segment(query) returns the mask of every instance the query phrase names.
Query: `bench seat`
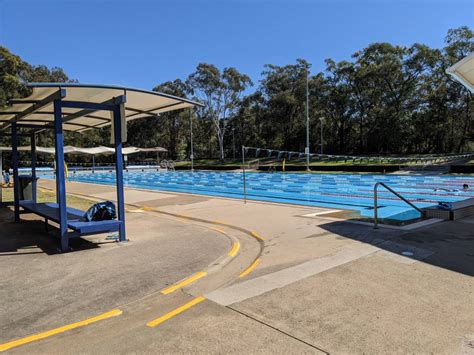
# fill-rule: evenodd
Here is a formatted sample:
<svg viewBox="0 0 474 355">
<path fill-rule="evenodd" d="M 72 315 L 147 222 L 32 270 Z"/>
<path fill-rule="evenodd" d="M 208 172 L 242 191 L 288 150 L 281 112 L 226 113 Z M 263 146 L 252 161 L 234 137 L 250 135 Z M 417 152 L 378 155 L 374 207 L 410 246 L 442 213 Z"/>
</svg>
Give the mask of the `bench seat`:
<svg viewBox="0 0 474 355">
<path fill-rule="evenodd" d="M 80 210 L 68 207 L 67 210 L 67 222 L 68 228 L 80 234 L 80 235 L 106 233 L 118 231 L 120 226 L 121 222 L 117 220 L 91 221 L 89 222 L 84 219 L 85 212 Z M 25 211 L 36 214 L 48 220 L 59 223 L 59 205 L 56 203 L 36 203 L 30 200 L 24 200 L 19 202 L 19 204 Z"/>
</svg>

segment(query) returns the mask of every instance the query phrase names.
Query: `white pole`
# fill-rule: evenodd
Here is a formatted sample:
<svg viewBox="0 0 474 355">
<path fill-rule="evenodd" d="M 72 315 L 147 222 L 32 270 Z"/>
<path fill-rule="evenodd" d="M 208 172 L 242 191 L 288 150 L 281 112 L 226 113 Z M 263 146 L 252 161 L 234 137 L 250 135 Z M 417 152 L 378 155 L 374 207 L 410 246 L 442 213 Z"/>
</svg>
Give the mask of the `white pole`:
<svg viewBox="0 0 474 355">
<path fill-rule="evenodd" d="M 321 139 L 320 137 L 321 141 L 321 146 L 320 153 L 322 156 L 323 152 L 323 129 L 324 119 L 322 118 L 320 118 L 321 126 L 321 133 L 320 131 Z"/>
<path fill-rule="evenodd" d="M 192 127 L 193 129 L 192 120 L 192 109 L 189 110 L 190 114 L 190 150 L 191 166 L 191 170 L 193 173 L 194 169 L 194 163 L 193 144 L 193 132 Z"/>
<path fill-rule="evenodd" d="M 306 170 L 310 172 L 309 163 L 310 156 L 309 127 L 309 71 L 307 71 L 306 74 L 306 126 L 306 147 L 305 151 L 306 155 Z"/>
</svg>

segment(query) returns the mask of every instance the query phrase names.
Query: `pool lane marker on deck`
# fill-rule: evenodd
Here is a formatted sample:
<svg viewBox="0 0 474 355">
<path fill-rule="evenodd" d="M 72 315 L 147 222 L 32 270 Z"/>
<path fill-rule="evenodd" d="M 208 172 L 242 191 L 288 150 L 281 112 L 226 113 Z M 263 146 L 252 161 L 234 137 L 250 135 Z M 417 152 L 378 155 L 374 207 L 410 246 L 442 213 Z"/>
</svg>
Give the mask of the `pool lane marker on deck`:
<svg viewBox="0 0 474 355">
<path fill-rule="evenodd" d="M 123 314 L 120 309 L 115 309 L 110 311 L 88 319 L 70 324 L 64 326 L 40 333 L 22 338 L 12 341 L 6 343 L 0 344 L 0 352 L 1 352 L 29 343 L 43 339 L 58 334 L 77 328 L 97 322 L 103 320 Z"/>
<path fill-rule="evenodd" d="M 165 294 L 163 295 L 169 294 L 185 286 L 190 284 L 199 279 L 207 275 L 207 272 L 199 272 L 195 274 L 171 286 L 160 291 L 160 293 Z"/>
<path fill-rule="evenodd" d="M 179 314 L 205 300 L 205 298 L 201 296 L 195 298 L 189 302 L 162 316 L 156 319 L 151 321 L 146 324 L 149 327 L 155 327 L 162 323 Z"/>
</svg>

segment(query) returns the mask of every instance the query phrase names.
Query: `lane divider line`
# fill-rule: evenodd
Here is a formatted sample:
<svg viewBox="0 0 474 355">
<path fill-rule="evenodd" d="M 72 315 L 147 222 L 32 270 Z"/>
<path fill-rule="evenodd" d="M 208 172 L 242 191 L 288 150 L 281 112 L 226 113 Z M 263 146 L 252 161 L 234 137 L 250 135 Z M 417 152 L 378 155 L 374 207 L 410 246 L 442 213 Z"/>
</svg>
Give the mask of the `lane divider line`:
<svg viewBox="0 0 474 355">
<path fill-rule="evenodd" d="M 12 341 L 6 343 L 0 344 L 0 352 L 1 352 L 29 343 L 43 339 L 61 333 L 80 327 L 84 326 L 103 320 L 123 314 L 120 309 L 115 309 L 110 311 L 88 319 L 70 324 L 64 326 L 40 333 L 22 338 Z"/>
<path fill-rule="evenodd" d="M 235 257 L 240 249 L 240 244 L 237 240 L 236 242 L 234 242 L 231 250 L 229 251 L 228 256 L 233 257 Z"/>
<path fill-rule="evenodd" d="M 185 286 L 190 284 L 199 279 L 207 275 L 207 272 L 199 272 L 175 284 L 160 291 L 160 293 L 161 293 L 165 295 L 169 294 Z"/>
<path fill-rule="evenodd" d="M 156 319 L 151 321 L 146 324 L 149 327 L 155 327 L 162 323 L 179 314 L 205 300 L 205 298 L 201 296 L 195 298 L 189 302 L 162 316 Z"/>
<path fill-rule="evenodd" d="M 261 260 L 260 258 L 257 258 L 249 267 L 239 274 L 239 278 L 241 278 L 247 275 L 252 271 L 260 264 Z"/>
</svg>

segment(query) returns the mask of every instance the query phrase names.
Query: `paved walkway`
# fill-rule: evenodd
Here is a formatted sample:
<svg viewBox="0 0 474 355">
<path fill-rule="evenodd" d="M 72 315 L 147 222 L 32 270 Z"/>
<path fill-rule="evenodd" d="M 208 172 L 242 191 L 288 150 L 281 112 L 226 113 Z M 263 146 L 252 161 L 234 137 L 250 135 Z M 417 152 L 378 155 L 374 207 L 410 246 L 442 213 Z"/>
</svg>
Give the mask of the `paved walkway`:
<svg viewBox="0 0 474 355">
<path fill-rule="evenodd" d="M 62 269 L 68 259 L 87 260 L 90 264 L 101 265 L 103 255 L 127 265 L 126 271 L 116 276 L 117 284 L 109 288 L 104 280 L 91 277 L 99 266 L 86 266 L 93 270 L 88 277 L 76 277 L 82 292 L 76 300 L 70 300 L 70 311 L 59 314 L 54 325 L 42 320 L 51 316 L 52 308 L 41 312 L 31 299 L 15 299 L 14 292 L 23 290 L 18 284 L 28 268 L 12 271 L 11 281 L 4 292 L 9 304 L 27 307 L 18 313 L 36 320 L 37 328 L 51 329 L 59 323 L 81 320 L 82 301 L 93 287 L 102 298 L 92 293 L 88 305 L 99 313 L 120 307 L 121 315 L 16 348 L 12 352 L 57 352 L 66 344 L 72 353 L 148 352 L 351 353 L 468 353 L 474 350 L 474 262 L 474 239 L 471 220 L 444 222 L 411 231 L 387 229 L 374 230 L 369 227 L 326 217 L 324 209 L 251 202 L 178 194 L 143 191 L 128 189 L 125 194 L 129 209 L 127 229 L 132 243 L 122 246 L 116 245 L 52 256 L 42 254 L 31 277 L 31 288 L 41 288 L 41 280 L 54 270 L 52 258 L 63 259 Z M 84 193 L 97 199 L 114 199 L 113 187 L 70 183 L 67 188 L 70 193 Z M 204 269 L 209 274 L 169 294 L 152 291 Z M 131 303 L 114 303 L 111 290 L 123 283 L 122 292 L 130 293 Z M 15 322 L 12 316 L 8 340 L 29 333 L 21 327 L 29 322 Z M 167 264 L 171 265 L 153 281 L 148 267 L 154 267 L 155 272 Z M 236 257 L 229 258 L 227 254 L 236 241 L 241 246 Z M 149 232 L 145 219 L 160 231 L 159 238 Z M 63 285 L 59 280 L 53 298 L 62 298 Z M 142 260 L 141 253 L 149 253 L 158 257 Z M 21 256 L 10 256 L 10 269 Z M 105 270 L 116 270 L 111 260 Z M 139 283 L 132 275 L 144 275 Z M 143 249 L 132 250 L 143 242 Z M 100 257 L 93 257 L 99 248 Z M 161 240 L 173 240 L 163 245 Z M 199 240 L 193 248 L 192 240 Z M 137 255 L 130 259 L 129 252 Z"/>
</svg>

